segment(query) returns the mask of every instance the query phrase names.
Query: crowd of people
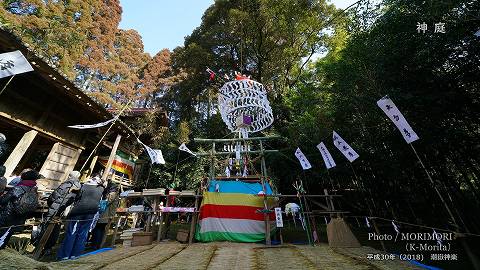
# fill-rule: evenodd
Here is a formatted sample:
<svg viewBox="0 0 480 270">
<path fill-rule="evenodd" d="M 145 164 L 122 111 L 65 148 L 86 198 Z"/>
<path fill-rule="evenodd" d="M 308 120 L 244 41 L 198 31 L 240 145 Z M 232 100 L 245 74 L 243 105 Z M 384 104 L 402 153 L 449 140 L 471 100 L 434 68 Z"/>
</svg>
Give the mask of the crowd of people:
<svg viewBox="0 0 480 270">
<path fill-rule="evenodd" d="M 105 239 L 105 232 L 109 219 L 113 217 L 118 203 L 118 189 L 110 182 L 103 181 L 98 174 L 94 174 L 83 183 L 80 182 L 80 172 L 72 171 L 65 182 L 60 184 L 46 199 L 48 208 L 47 212 L 42 215 L 40 224 L 33 226 L 31 242 L 37 248 L 42 245 L 43 254 L 51 253 L 58 241 L 63 227 L 63 239 L 56 255 L 59 260 L 63 260 L 76 258 L 84 252 L 88 240 L 89 238 L 93 248 L 100 249 Z M 4 176 L 6 167 L 0 165 L 0 249 L 6 248 L 12 235 L 32 227 L 25 224 L 28 218 L 38 217 L 39 199 L 36 181 L 44 177 L 34 170 L 27 170 L 21 173 L 18 181 L 10 181 L 7 187 L 7 180 Z"/>
</svg>

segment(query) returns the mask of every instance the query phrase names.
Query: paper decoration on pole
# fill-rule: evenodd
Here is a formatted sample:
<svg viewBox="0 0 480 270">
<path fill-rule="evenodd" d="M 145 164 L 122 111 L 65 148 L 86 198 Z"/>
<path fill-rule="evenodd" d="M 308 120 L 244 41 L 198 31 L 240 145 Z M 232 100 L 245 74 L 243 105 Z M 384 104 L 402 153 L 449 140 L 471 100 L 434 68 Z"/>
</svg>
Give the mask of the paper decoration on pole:
<svg viewBox="0 0 480 270">
<path fill-rule="evenodd" d="M 396 233 L 395 241 L 395 243 L 400 232 L 398 227 L 392 219 L 391 223 Z"/>
<path fill-rule="evenodd" d="M 18 74 L 29 72 L 34 70 L 28 61 L 21 52 L 19 50 L 11 52 L 5 53 L 0 54 L 0 78 L 12 76 Z"/>
<path fill-rule="evenodd" d="M 369 228 L 372 226 L 370 225 L 368 217 L 365 217 L 366 226 Z"/>
<path fill-rule="evenodd" d="M 9 227 L 7 231 L 0 237 L 0 247 L 4 247 L 3 246 L 7 237 L 11 230 L 11 227 Z"/>
<path fill-rule="evenodd" d="M 247 177 L 248 175 L 248 168 L 246 162 L 244 165 L 243 174 L 242 172 L 242 177 Z"/>
<path fill-rule="evenodd" d="M 162 151 L 158 149 L 153 149 L 144 144 L 138 139 L 136 140 L 144 147 L 148 154 L 151 160 L 151 163 L 154 164 L 165 164 L 165 161 L 163 157 Z"/>
<path fill-rule="evenodd" d="M 297 148 L 296 152 L 295 150 L 295 155 L 299 161 L 304 171 L 305 170 L 312 168 L 311 164 L 310 163 L 306 157 L 300 149 L 301 148 Z"/>
<path fill-rule="evenodd" d="M 68 126 L 69 128 L 82 129 L 86 129 L 97 128 L 105 126 L 109 124 L 118 119 L 118 116 L 117 116 L 113 118 L 104 122 L 99 123 L 95 124 L 87 125 L 76 125 Z"/>
<path fill-rule="evenodd" d="M 384 112 L 393 123 L 394 123 L 401 133 L 403 137 L 408 144 L 419 139 L 418 135 L 415 133 L 411 127 L 402 114 L 393 102 L 387 95 L 377 102 L 377 104 Z"/>
<path fill-rule="evenodd" d="M 184 151 L 194 156 L 198 156 L 190 150 L 185 144 L 186 143 L 182 143 L 179 147 L 179 150 Z"/>
<path fill-rule="evenodd" d="M 282 211 L 280 207 L 276 207 L 275 210 L 276 223 L 276 227 L 279 228 L 283 227 L 283 224 Z"/>
<path fill-rule="evenodd" d="M 241 127 L 249 133 L 260 131 L 270 126 L 273 122 L 273 113 L 267 98 L 267 92 L 262 84 L 252 80 L 243 78 L 243 79 L 228 82 L 223 85 L 219 92 L 218 99 L 218 104 L 222 119 L 231 132 L 241 132 Z M 251 123 L 246 126 L 240 126 L 237 123 L 237 119 L 244 119 L 244 117 L 250 117 Z"/>
<path fill-rule="evenodd" d="M 353 148 L 347 143 L 334 131 L 333 132 L 333 143 L 347 159 L 351 162 L 352 162 L 358 158 L 359 156 Z"/>
<path fill-rule="evenodd" d="M 317 145 L 317 147 L 321 153 L 323 159 L 326 167 L 328 169 L 335 167 L 336 165 L 331 155 L 326 147 L 322 141 L 321 143 Z"/>
<path fill-rule="evenodd" d="M 433 230 L 433 234 L 434 238 L 437 242 L 437 244 L 441 246 L 442 245 L 443 245 L 442 241 L 441 240 L 441 234 L 438 234 L 435 230 L 434 228 Z"/>
</svg>

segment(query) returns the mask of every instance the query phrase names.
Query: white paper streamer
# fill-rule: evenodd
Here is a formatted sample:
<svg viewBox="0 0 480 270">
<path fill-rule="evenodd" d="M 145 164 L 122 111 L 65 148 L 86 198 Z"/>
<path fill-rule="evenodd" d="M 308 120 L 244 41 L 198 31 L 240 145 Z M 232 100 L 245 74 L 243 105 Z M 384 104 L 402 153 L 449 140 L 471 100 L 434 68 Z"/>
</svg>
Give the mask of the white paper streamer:
<svg viewBox="0 0 480 270">
<path fill-rule="evenodd" d="M 395 243 L 400 232 L 399 229 L 393 220 L 392 221 L 391 223 L 396 233 L 395 241 Z"/>
<path fill-rule="evenodd" d="M 365 216 L 365 221 L 368 228 L 372 227 L 371 226 L 369 222 L 369 219 L 366 217 Z"/>
<path fill-rule="evenodd" d="M 115 117 L 111 119 L 104 122 L 99 123 L 95 124 L 85 125 L 76 125 L 68 126 L 69 128 L 82 129 L 86 129 L 97 128 L 105 126 L 111 123 L 117 119 L 119 117 Z"/>
<path fill-rule="evenodd" d="M 138 139 L 136 140 L 142 145 L 143 145 L 149 156 L 152 164 L 165 164 L 165 161 L 163 157 L 162 151 L 158 149 L 153 149 L 144 144 Z"/>
<path fill-rule="evenodd" d="M 352 162 L 358 158 L 359 156 L 355 150 L 347 143 L 334 131 L 333 132 L 333 143 L 347 159 L 351 162 Z"/>
<path fill-rule="evenodd" d="M 335 167 L 336 165 L 331 155 L 326 147 L 322 141 L 321 143 L 317 145 L 317 147 L 321 153 L 323 159 L 326 167 L 328 169 Z"/>
<path fill-rule="evenodd" d="M 0 54 L 0 78 L 8 77 L 11 76 L 22 73 L 29 72 L 34 70 L 30 64 L 21 52 L 18 50 L 12 52 L 4 53 Z"/>
<path fill-rule="evenodd" d="M 441 235 L 436 232 L 434 228 L 433 230 L 433 235 L 436 240 L 438 245 L 443 245 L 442 241 L 441 240 Z"/>
<path fill-rule="evenodd" d="M 186 143 L 182 143 L 179 147 L 179 150 L 184 151 L 194 156 L 198 156 L 190 150 L 185 144 Z"/>
<path fill-rule="evenodd" d="M 377 104 L 384 112 L 393 123 L 394 123 L 401 133 L 406 142 L 410 144 L 410 143 L 419 139 L 418 135 L 414 132 L 412 128 L 406 120 L 405 118 L 393 102 L 387 95 L 377 102 Z"/>
<path fill-rule="evenodd" d="M 299 161 L 304 171 L 305 170 L 312 168 L 311 164 L 310 163 L 306 157 L 300 149 L 301 148 L 297 148 L 296 152 L 295 150 L 295 155 Z"/>
</svg>

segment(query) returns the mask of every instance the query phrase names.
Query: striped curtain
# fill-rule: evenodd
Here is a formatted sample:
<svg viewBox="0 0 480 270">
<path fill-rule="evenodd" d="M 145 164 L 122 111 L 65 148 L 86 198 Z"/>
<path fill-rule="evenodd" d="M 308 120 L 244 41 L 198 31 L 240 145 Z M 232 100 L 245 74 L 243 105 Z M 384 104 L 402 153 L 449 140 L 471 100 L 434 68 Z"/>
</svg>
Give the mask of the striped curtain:
<svg viewBox="0 0 480 270">
<path fill-rule="evenodd" d="M 261 195 L 263 190 L 261 184 L 257 183 L 247 183 L 239 181 L 216 181 L 212 180 L 208 189 L 204 194 L 200 210 L 199 225 L 196 235 L 196 239 L 202 242 L 222 241 L 243 242 L 257 242 L 265 240 L 265 225 L 263 213 L 256 212 L 264 208 L 264 197 Z M 275 229 L 275 217 L 273 213 L 270 213 L 271 228 Z M 266 183 L 266 194 L 272 194 L 270 186 Z M 272 205 L 275 202 L 273 198 L 268 198 L 268 205 Z"/>
</svg>

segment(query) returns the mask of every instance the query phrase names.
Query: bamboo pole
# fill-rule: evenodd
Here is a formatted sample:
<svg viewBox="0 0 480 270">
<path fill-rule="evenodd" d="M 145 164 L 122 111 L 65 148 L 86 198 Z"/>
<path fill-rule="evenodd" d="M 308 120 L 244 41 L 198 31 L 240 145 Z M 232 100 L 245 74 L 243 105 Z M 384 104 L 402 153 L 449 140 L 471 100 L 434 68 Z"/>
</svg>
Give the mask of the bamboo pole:
<svg viewBox="0 0 480 270">
<path fill-rule="evenodd" d="M 11 76 L 0 92 L 0 96 L 2 94 L 7 87 L 11 82 L 15 76 L 14 74 L 13 76 Z"/>
<path fill-rule="evenodd" d="M 267 197 L 264 196 L 264 206 L 265 210 L 264 215 L 265 224 L 266 228 L 265 233 L 266 241 L 266 245 L 270 246 L 271 244 L 270 225 L 268 204 L 267 203 Z M 265 161 L 264 154 L 264 150 L 262 141 L 260 139 L 261 162 L 261 171 L 262 175 L 261 182 L 263 191 L 263 195 L 266 195 L 267 193 L 266 191 L 265 180 L 267 176 Z"/>
<path fill-rule="evenodd" d="M 107 135 L 110 130 L 114 125 L 121 115 L 125 110 L 127 108 L 131 101 L 128 101 L 127 103 L 116 116 L 114 120 L 112 122 L 107 130 L 103 135 L 96 145 L 87 158 L 82 166 L 79 171 L 81 172 L 84 168 L 88 162 L 88 161 L 94 153 L 98 147 Z"/>
<path fill-rule="evenodd" d="M 458 232 L 460 228 L 453 214 L 453 213 L 440 192 L 431 176 L 417 152 L 412 143 L 409 143 L 410 146 L 425 172 L 433 187 L 440 199 L 448 213 L 454 224 L 456 228 L 457 233 Z M 460 241 L 466 252 L 471 262 L 474 269 L 479 270 L 480 268 L 480 264 L 479 260 L 476 255 L 472 252 L 470 248 L 464 239 L 460 239 Z"/>
</svg>

